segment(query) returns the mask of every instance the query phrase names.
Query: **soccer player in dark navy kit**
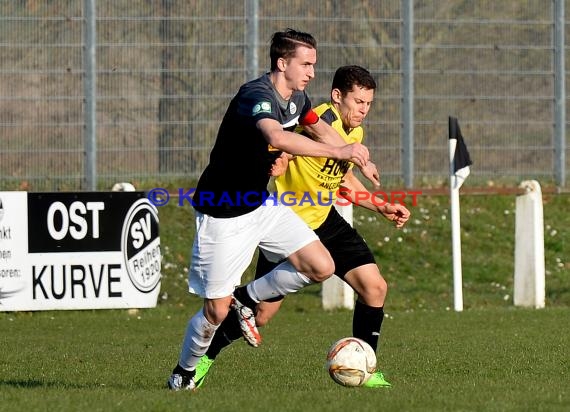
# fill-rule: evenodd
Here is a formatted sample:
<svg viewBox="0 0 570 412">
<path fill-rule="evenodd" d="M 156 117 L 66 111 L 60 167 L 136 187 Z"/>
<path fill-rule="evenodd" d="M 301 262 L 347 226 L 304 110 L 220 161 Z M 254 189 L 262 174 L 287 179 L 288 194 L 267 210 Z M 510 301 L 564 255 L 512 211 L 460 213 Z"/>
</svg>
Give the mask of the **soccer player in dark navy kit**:
<svg viewBox="0 0 570 412">
<path fill-rule="evenodd" d="M 217 329 L 232 307 L 236 312 L 244 335 L 250 344 L 257 346 L 261 340 L 251 308 L 257 302 L 292 293 L 314 282 L 324 281 L 334 273 L 334 263 L 329 253 L 309 226 L 290 209 L 269 196 L 267 189 L 272 162 L 284 152 L 296 155 L 322 157 L 351 161 L 373 176 L 378 172 L 368 172 L 369 153 L 366 147 L 357 142 L 348 144 L 311 109 L 311 103 L 304 90 L 313 77 L 316 60 L 316 40 L 309 34 L 289 29 L 273 35 L 270 48 L 271 71 L 259 78 L 243 85 L 231 102 L 223 119 L 207 166 L 199 180 L 193 199 L 196 217 L 196 229 L 189 272 L 189 291 L 204 298 L 204 305 L 188 322 L 178 362 L 168 381 L 168 387 L 173 390 L 194 389 L 197 364 L 208 348 Z M 242 274 L 251 262 L 257 246 L 274 261 L 286 259 L 266 275 L 255 280 L 241 297 L 233 296 L 234 289 L 241 283 Z M 293 131 L 301 123 L 312 139 Z"/>
</svg>

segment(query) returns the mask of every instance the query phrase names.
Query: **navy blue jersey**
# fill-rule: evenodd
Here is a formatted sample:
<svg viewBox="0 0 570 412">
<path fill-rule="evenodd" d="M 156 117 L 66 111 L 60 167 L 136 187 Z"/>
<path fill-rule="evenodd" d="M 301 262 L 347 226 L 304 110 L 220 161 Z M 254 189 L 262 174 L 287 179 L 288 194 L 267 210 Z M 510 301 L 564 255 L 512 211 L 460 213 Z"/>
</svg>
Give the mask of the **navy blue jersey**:
<svg viewBox="0 0 570 412">
<path fill-rule="evenodd" d="M 214 146 L 210 154 L 210 161 L 200 178 L 193 199 L 194 208 L 202 213 L 217 217 L 233 217 L 245 214 L 260 206 L 267 195 L 267 187 L 271 165 L 281 152 L 271 147 L 256 126 L 257 121 L 265 118 L 274 119 L 282 125 L 284 130 L 294 131 L 295 127 L 311 108 L 311 103 L 305 91 L 295 91 L 287 103 L 279 97 L 268 75 L 266 74 L 243 85 L 230 103 L 220 126 Z"/>
</svg>

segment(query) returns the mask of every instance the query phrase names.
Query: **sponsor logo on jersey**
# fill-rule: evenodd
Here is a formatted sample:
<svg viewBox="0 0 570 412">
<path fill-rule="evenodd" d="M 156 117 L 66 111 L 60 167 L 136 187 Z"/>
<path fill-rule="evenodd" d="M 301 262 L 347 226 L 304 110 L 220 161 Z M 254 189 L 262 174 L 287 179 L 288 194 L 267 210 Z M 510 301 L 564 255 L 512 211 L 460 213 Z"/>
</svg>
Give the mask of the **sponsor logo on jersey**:
<svg viewBox="0 0 570 412">
<path fill-rule="evenodd" d="M 254 116 L 260 113 L 270 113 L 271 111 L 271 103 L 266 101 L 258 103 L 252 108 L 252 113 Z"/>
<path fill-rule="evenodd" d="M 294 102 L 290 102 L 289 109 L 291 114 L 295 114 L 297 111 L 297 107 Z"/>
</svg>

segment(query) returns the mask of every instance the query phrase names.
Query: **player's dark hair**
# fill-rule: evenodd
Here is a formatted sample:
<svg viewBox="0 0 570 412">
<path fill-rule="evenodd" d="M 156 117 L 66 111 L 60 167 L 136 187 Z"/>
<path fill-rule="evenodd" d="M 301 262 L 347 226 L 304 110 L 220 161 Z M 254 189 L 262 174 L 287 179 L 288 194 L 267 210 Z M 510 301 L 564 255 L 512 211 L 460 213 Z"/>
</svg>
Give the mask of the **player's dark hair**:
<svg viewBox="0 0 570 412">
<path fill-rule="evenodd" d="M 338 89 L 343 96 L 352 90 L 355 85 L 367 89 L 375 90 L 377 87 L 376 83 L 370 72 L 361 66 L 353 65 L 338 67 L 333 78 L 332 89 Z"/>
<path fill-rule="evenodd" d="M 277 66 L 277 62 L 279 58 L 289 59 L 295 55 L 296 49 L 300 46 L 316 49 L 317 45 L 316 39 L 311 34 L 288 28 L 283 31 L 274 33 L 271 40 L 270 50 L 271 70 L 272 71 L 276 70 Z"/>
</svg>

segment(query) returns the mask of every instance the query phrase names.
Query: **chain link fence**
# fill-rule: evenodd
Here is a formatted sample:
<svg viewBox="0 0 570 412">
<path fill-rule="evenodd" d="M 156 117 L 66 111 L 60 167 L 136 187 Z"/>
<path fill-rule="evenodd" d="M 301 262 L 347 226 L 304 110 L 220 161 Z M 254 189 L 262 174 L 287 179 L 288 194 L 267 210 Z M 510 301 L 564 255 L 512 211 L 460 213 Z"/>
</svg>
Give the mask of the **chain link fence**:
<svg viewBox="0 0 570 412">
<path fill-rule="evenodd" d="M 272 32 L 289 27 L 313 33 L 319 44 L 317 75 L 307 90 L 315 104 L 327 99 L 333 74 L 338 66 L 355 63 L 367 67 L 379 82 L 375 102 L 366 122 L 366 142 L 382 172 L 384 185 L 429 186 L 448 182 L 447 119 L 451 115 L 458 118 L 474 163 L 472 173 L 473 185 L 532 178 L 564 185 L 568 161 L 565 137 L 556 140 L 555 109 L 561 102 L 556 100 L 556 58 L 566 54 L 555 43 L 555 25 L 560 1 L 530 0 L 420 0 L 328 0 L 275 2 L 250 0 L 95 0 L 95 62 L 93 83 L 88 87 L 87 0 L 0 0 L 0 189 L 55 190 L 85 189 L 87 159 L 95 159 L 97 189 L 108 189 L 115 181 L 131 181 L 140 187 L 197 178 L 205 166 L 219 125 L 231 97 L 249 77 L 263 73 L 269 67 L 268 46 Z M 86 154 L 89 110 L 94 110 L 94 152 Z M 406 19 L 411 19 L 412 41 L 406 43 Z M 406 57 L 412 60 L 412 71 L 404 64 Z"/>
</svg>

